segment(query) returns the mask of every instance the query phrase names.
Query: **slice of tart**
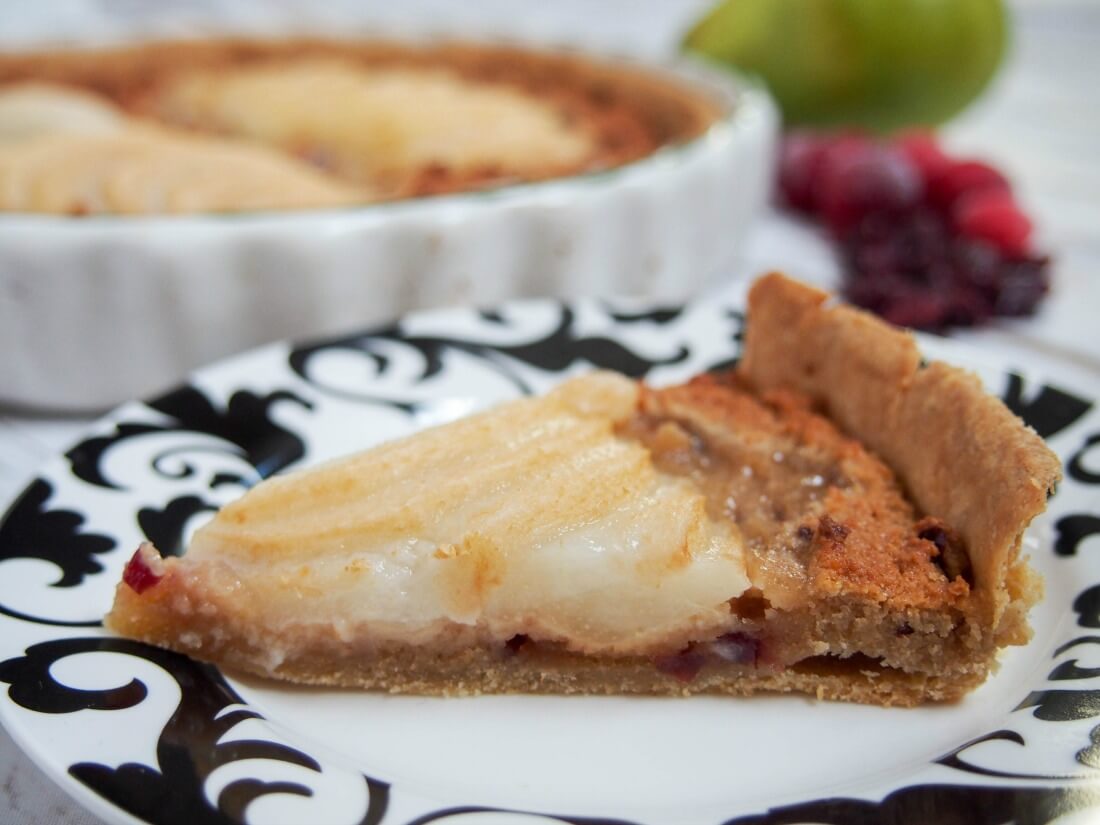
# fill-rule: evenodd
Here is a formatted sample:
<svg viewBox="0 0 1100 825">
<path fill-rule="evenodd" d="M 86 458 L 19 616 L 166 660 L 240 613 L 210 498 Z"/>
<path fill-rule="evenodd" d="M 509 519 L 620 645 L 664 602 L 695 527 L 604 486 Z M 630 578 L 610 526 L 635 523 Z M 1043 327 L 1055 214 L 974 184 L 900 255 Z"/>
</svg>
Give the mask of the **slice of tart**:
<svg viewBox="0 0 1100 825">
<path fill-rule="evenodd" d="M 252 673 L 299 682 L 417 693 L 535 692 L 671 694 L 788 691 L 890 706 L 957 698 L 986 679 L 1002 646 L 1028 641 L 1027 611 L 1040 595 L 1040 582 L 1018 555 L 1022 534 L 1059 478 L 1059 464 L 1040 439 L 966 373 L 939 363 L 922 366 L 913 339 L 856 310 L 826 305 L 827 295 L 773 274 L 757 282 L 751 293 L 744 356 L 737 370 L 658 390 L 606 372 L 573 379 L 541 398 L 521 400 L 346 458 L 263 482 L 200 529 L 184 557 L 163 559 L 145 544 L 128 565 L 106 625 L 118 633 Z"/>
</svg>

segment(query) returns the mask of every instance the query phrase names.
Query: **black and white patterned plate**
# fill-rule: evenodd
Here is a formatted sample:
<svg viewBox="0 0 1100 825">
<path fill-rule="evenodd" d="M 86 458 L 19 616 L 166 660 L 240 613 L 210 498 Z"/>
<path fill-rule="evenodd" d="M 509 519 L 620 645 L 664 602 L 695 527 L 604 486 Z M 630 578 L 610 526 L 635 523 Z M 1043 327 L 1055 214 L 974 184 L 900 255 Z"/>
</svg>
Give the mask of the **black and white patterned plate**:
<svg viewBox="0 0 1100 825">
<path fill-rule="evenodd" d="M 925 353 L 971 367 L 1064 457 L 1066 480 L 1029 536 L 1027 550 L 1047 580 L 1047 598 L 1033 613 L 1034 641 L 1006 653 L 1000 673 L 959 705 L 897 710 L 818 702 L 798 697 L 658 699 L 607 697 L 510 696 L 442 699 L 288 687 L 226 675 L 209 666 L 104 633 L 99 624 L 124 564 L 140 540 L 151 539 L 165 552 L 180 552 L 194 526 L 257 480 L 287 467 L 315 462 L 462 415 L 500 400 L 543 390 L 567 376 L 599 366 L 665 383 L 735 360 L 744 318 L 737 306 L 718 301 L 679 310 L 594 303 L 515 303 L 496 311 L 448 311 L 415 315 L 387 328 L 306 346 L 272 345 L 199 372 L 189 384 L 147 403 L 132 403 L 115 411 L 22 492 L 0 527 L 0 721 L 52 777 L 108 821 L 189 825 L 247 823 L 506 825 L 512 823 L 760 823 L 1081 823 L 1100 819 L 1100 410 L 1100 382 L 1091 374 L 925 338 Z"/>
</svg>

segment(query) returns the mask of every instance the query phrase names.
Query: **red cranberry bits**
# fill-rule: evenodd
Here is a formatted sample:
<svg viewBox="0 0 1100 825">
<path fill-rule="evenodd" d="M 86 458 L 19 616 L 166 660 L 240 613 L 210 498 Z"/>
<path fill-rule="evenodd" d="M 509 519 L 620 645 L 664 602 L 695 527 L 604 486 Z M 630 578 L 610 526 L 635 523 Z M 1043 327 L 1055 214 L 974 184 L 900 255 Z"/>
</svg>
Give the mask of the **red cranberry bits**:
<svg viewBox="0 0 1100 825">
<path fill-rule="evenodd" d="M 854 133 L 823 134 L 795 132 L 786 137 L 781 151 L 778 183 L 780 196 L 785 205 L 822 223 L 839 245 L 845 270 L 844 293 L 848 299 L 898 325 L 932 330 L 981 324 L 994 316 L 1022 316 L 1032 314 L 1049 288 L 1049 261 L 1031 248 L 1032 223 L 1020 209 L 1005 176 L 985 163 L 948 157 L 929 133 L 911 133 L 886 142 Z"/>
</svg>

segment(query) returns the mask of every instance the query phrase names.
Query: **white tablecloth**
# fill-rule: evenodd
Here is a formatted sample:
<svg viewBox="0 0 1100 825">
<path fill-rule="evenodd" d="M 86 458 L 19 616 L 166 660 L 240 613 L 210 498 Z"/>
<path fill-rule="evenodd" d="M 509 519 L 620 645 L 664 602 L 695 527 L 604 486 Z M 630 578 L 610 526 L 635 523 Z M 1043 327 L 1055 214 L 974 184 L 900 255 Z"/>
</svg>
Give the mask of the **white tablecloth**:
<svg viewBox="0 0 1100 825">
<path fill-rule="evenodd" d="M 963 336 L 977 343 L 1023 346 L 1094 369 L 1100 382 L 1100 94 L 1100 4 L 1092 0 L 1017 1 L 1016 43 L 1010 60 L 986 97 L 946 130 L 950 148 L 988 157 L 1010 172 L 1026 205 L 1038 221 L 1042 245 L 1056 255 L 1055 289 L 1036 318 L 1002 325 Z M 430 23 L 433 30 L 467 33 L 501 33 L 553 42 L 570 42 L 657 55 L 672 49 L 683 26 L 709 4 L 708 0 L 602 0 L 598 4 L 583 0 L 487 0 L 472 5 L 445 0 L 407 0 L 357 12 L 364 19 L 391 29 Z M 84 2 L 11 3 L 0 6 L 0 46 L 28 42 L 47 30 L 56 39 L 76 41 L 116 30 L 120 24 L 166 35 L 191 31 L 223 16 L 284 25 L 299 15 L 346 15 L 349 3 L 271 3 L 257 16 L 258 3 L 135 3 L 88 0 Z M 0 728 L 0 823 L 27 825 L 95 825 L 101 821 L 79 807 L 37 769 Z M 38 415 L 0 408 L 0 502 L 7 502 L 32 478 L 39 464 L 77 439 L 91 419 Z M 836 282 L 837 269 L 828 246 L 807 229 L 776 214 L 762 220 L 731 279 L 746 278 L 764 269 L 781 268 L 801 278 L 828 286 Z"/>
</svg>

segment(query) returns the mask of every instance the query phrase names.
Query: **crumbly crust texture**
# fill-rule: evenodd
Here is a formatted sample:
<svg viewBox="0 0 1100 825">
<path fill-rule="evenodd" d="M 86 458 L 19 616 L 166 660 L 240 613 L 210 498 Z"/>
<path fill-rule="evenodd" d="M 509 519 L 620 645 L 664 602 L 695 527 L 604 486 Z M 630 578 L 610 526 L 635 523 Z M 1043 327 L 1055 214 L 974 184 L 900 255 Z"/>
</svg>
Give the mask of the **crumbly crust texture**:
<svg viewBox="0 0 1100 825">
<path fill-rule="evenodd" d="M 774 606 L 793 606 L 836 595 L 861 598 L 897 609 L 937 609 L 962 603 L 970 593 L 965 571 L 945 571 L 939 547 L 920 535 L 940 525 L 937 519 L 920 519 L 889 469 L 880 459 L 813 410 L 806 397 L 783 389 L 753 394 L 736 373 L 700 376 L 681 386 L 644 392 L 641 417 L 661 428 L 676 427 L 690 435 L 690 451 L 667 450 L 643 435 L 658 463 L 670 472 L 685 472 L 707 491 L 713 514 L 737 521 L 752 554 L 752 579 Z"/>
<path fill-rule="evenodd" d="M 734 374 L 700 377 L 684 385 L 662 390 L 642 389 L 634 418 L 621 424 L 621 436 L 645 445 L 660 472 L 689 479 L 704 493 L 710 518 L 726 517 L 741 531 L 752 588 L 730 600 L 731 635 L 657 656 L 587 655 L 519 634 L 504 646 L 470 626 L 425 646 L 372 639 L 370 627 L 337 628 L 305 618 L 277 627 L 256 625 L 233 594 L 210 592 L 175 559 L 156 569 L 161 581 L 141 594 L 121 583 L 107 625 L 120 634 L 263 675 L 305 683 L 431 694 L 519 692 L 654 694 L 796 692 L 828 698 L 895 706 L 956 699 L 986 679 L 1002 646 L 1028 641 L 1027 611 L 1041 595 L 1041 583 L 1018 555 L 1022 534 L 1059 478 L 1059 463 L 1038 438 L 965 372 L 940 364 L 922 365 L 912 338 L 854 309 L 827 306 L 827 295 L 774 274 L 759 281 L 751 292 L 744 358 Z"/>
<path fill-rule="evenodd" d="M 750 316 L 740 374 L 758 393 L 783 388 L 804 394 L 842 429 L 883 459 L 892 469 L 916 508 L 949 523 L 965 544 L 973 572 L 979 621 L 1003 644 L 1022 644 L 1029 636 L 1024 615 L 1039 586 L 1019 557 L 1023 531 L 1043 509 L 1061 476 L 1060 462 L 1037 435 L 983 388 L 975 375 L 937 361 L 923 366 L 914 338 L 881 322 L 869 314 L 847 306 L 829 306 L 829 295 L 774 273 L 755 282 L 749 297 Z"/>
</svg>

